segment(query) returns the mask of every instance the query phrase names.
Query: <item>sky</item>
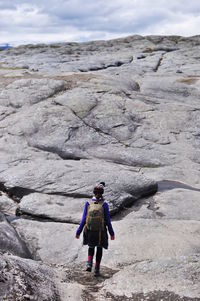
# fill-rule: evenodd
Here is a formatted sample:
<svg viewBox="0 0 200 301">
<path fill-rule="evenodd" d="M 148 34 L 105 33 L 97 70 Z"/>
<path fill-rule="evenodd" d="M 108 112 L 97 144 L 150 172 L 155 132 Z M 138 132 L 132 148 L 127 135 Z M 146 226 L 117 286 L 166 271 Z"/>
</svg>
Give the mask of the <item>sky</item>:
<svg viewBox="0 0 200 301">
<path fill-rule="evenodd" d="M 174 35 L 191 36 L 200 34 L 200 0 L 99 0 L 38 0 L 34 1 L 12 0 L 0 0 L 0 44 L 9 43 L 14 46 L 22 44 L 39 43 L 74 42 L 82 42 L 94 40 L 104 40 L 122 37 L 136 34 L 143 35 Z"/>
</svg>

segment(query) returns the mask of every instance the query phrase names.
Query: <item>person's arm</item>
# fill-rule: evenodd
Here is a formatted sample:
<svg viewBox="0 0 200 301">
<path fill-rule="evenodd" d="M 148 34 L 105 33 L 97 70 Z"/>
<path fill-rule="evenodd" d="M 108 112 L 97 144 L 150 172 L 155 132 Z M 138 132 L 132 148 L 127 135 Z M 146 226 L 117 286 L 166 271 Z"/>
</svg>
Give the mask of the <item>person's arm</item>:
<svg viewBox="0 0 200 301">
<path fill-rule="evenodd" d="M 76 238 L 79 238 L 80 235 L 86 222 L 87 210 L 89 203 L 87 202 L 86 201 L 83 214 L 82 219 L 80 225 L 77 230 L 76 233 Z"/>
<path fill-rule="evenodd" d="M 111 240 L 114 240 L 115 236 L 113 228 L 111 222 L 109 211 L 108 203 L 106 201 L 103 206 L 104 208 L 104 212 L 105 216 L 106 224 L 108 228 L 109 233 L 111 237 Z"/>
</svg>

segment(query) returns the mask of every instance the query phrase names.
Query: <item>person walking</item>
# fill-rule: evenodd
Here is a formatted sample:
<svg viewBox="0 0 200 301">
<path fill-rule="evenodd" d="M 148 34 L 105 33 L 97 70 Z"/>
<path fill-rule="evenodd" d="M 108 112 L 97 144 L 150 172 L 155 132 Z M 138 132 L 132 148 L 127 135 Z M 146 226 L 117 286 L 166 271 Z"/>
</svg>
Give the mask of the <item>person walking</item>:
<svg viewBox="0 0 200 301">
<path fill-rule="evenodd" d="M 100 265 L 103 253 L 103 248 L 108 249 L 108 236 L 107 229 L 109 233 L 111 240 L 115 239 L 114 231 L 111 223 L 108 204 L 104 199 L 103 195 L 104 191 L 105 183 L 101 182 L 95 186 L 93 190 L 94 196 L 90 201 L 86 201 L 81 222 L 76 232 L 76 237 L 78 240 L 83 230 L 83 245 L 88 245 L 88 258 L 87 262 L 86 271 L 91 272 L 93 264 L 93 259 L 95 252 L 96 247 L 96 260 L 94 272 L 95 277 L 100 275 Z"/>
</svg>

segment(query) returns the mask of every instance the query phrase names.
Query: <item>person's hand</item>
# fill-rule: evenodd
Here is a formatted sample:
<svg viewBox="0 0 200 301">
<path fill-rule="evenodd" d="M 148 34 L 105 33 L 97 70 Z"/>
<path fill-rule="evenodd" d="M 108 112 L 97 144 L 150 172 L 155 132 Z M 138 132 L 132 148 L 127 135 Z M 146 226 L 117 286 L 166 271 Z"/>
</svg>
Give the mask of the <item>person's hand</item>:
<svg viewBox="0 0 200 301">
<path fill-rule="evenodd" d="M 76 239 L 79 239 L 80 235 L 76 234 L 75 238 L 76 236 Z"/>
<path fill-rule="evenodd" d="M 115 235 L 111 236 L 111 240 L 115 240 L 115 236 L 113 236 Z"/>
</svg>

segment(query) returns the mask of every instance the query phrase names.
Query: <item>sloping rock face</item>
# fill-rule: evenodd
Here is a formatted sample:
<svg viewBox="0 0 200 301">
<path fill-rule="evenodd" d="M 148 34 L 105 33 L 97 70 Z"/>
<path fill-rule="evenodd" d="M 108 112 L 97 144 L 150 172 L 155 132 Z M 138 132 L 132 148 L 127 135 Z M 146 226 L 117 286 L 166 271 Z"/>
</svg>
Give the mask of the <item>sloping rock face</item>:
<svg viewBox="0 0 200 301">
<path fill-rule="evenodd" d="M 1 272 L 2 298 L 6 300 L 136 300 L 200 300 L 200 262 L 199 258 L 200 224 L 200 164 L 200 101 L 200 67 L 199 62 L 200 36 L 185 38 L 177 36 L 131 36 L 126 38 L 108 41 L 97 41 L 80 44 L 72 43 L 45 45 L 26 45 L 1 52 L 0 68 L 0 229 Z M 85 201 L 92 196 L 93 185 L 101 181 L 106 181 L 105 194 L 113 220 L 116 239 L 109 242 L 109 249 L 103 256 L 101 271 L 102 275 L 97 279 L 83 270 L 87 257 L 87 248 L 83 247 L 81 241 L 75 239 L 75 232 L 80 222 Z M 46 288 L 37 286 L 43 276 Z M 29 268 L 35 277 L 32 284 L 28 272 Z M 13 264 L 17 266 L 18 278 L 12 268 Z M 15 288 L 12 295 L 7 295 L 11 287 Z M 27 297 L 25 292 L 29 287 L 31 293 Z"/>
</svg>

